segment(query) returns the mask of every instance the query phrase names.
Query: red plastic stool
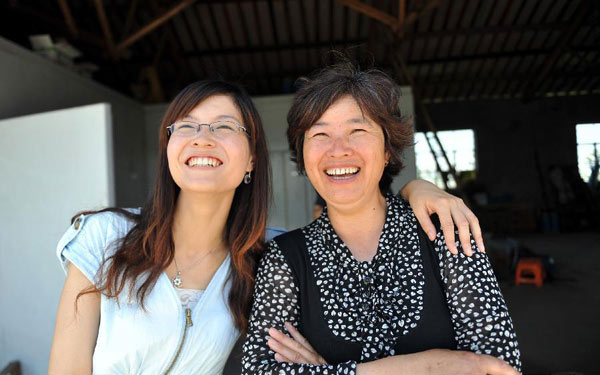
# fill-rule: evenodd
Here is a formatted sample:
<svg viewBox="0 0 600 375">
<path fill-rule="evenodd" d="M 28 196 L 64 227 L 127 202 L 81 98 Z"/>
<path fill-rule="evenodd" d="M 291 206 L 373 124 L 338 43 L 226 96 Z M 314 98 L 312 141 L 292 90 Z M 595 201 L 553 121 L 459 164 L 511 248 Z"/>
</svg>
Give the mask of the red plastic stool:
<svg viewBox="0 0 600 375">
<path fill-rule="evenodd" d="M 516 269 L 515 282 L 517 286 L 523 283 L 530 283 L 534 284 L 540 289 L 543 285 L 543 278 L 545 278 L 545 270 L 542 261 L 538 258 L 521 258 L 518 262 Z"/>
</svg>

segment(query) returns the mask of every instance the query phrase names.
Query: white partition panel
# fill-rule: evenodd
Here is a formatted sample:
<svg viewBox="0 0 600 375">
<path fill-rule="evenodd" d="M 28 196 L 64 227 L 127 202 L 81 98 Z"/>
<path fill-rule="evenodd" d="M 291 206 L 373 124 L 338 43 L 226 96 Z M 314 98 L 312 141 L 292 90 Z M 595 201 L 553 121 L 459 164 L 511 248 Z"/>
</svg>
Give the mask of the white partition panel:
<svg viewBox="0 0 600 375">
<path fill-rule="evenodd" d="M 114 204 L 114 194 L 111 134 L 111 110 L 108 104 L 96 104 L 9 119 L 0 120 L 0 194 L 0 314 L 0 364 L 4 365 L 13 360 L 20 360 L 24 374 L 43 374 L 47 372 L 47 363 L 54 326 L 57 304 L 64 281 L 64 275 L 55 256 L 56 243 L 67 228 L 71 216 L 81 210 L 99 208 Z"/>
</svg>

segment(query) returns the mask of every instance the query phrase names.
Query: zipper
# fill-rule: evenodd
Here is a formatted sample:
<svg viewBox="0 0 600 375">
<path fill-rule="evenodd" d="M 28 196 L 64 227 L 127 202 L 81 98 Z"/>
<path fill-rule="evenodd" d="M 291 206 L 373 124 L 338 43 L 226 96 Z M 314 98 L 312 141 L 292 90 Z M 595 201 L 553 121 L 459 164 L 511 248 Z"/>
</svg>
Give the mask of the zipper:
<svg viewBox="0 0 600 375">
<path fill-rule="evenodd" d="M 187 333 L 189 327 L 193 326 L 193 322 L 191 316 L 191 309 L 186 307 L 185 312 L 185 324 L 183 334 L 178 346 L 175 356 L 165 372 L 165 375 L 169 373 L 172 369 L 178 358 L 181 352 Z"/>
</svg>

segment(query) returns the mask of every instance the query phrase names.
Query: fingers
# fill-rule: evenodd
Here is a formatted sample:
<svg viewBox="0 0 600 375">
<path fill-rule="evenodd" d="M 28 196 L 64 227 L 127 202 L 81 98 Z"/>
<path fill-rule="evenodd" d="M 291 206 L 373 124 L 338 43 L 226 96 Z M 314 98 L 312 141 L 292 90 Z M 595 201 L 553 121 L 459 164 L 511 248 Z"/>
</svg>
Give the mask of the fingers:
<svg viewBox="0 0 600 375">
<path fill-rule="evenodd" d="M 459 253 L 458 252 L 455 241 L 454 224 L 452 219 L 452 215 L 450 209 L 446 206 L 440 206 L 435 211 L 439 218 L 441 226 L 442 231 L 446 242 L 446 245 L 451 253 L 455 255 Z"/>
<path fill-rule="evenodd" d="M 461 242 L 462 249 L 465 255 L 470 256 L 473 254 L 470 237 L 470 228 L 469 223 L 467 219 L 461 211 L 456 208 L 452 208 L 451 211 L 452 217 L 455 224 L 458 229 L 460 242 Z"/>
<path fill-rule="evenodd" d="M 316 365 L 320 364 L 319 359 L 320 356 L 306 348 L 302 344 L 279 331 L 273 328 L 272 327 L 269 331 L 270 338 L 267 343 L 271 349 L 280 355 L 280 359 L 284 358 L 289 360 L 285 362 L 296 363 L 303 363 Z"/>
<path fill-rule="evenodd" d="M 292 338 L 311 351 L 315 351 L 314 350 L 310 344 L 291 323 L 287 322 L 285 322 L 284 326 L 292 336 Z"/>
<path fill-rule="evenodd" d="M 477 218 L 470 209 L 466 208 L 467 212 L 466 215 L 468 222 L 469 220 L 469 225 L 471 229 L 471 233 L 477 247 L 480 252 L 485 252 L 485 248 L 481 228 L 479 222 Z"/>
<path fill-rule="evenodd" d="M 486 374 L 497 375 L 519 375 L 520 373 L 511 366 L 504 361 L 495 357 L 487 355 L 480 355 L 480 359 L 482 360 L 483 368 Z"/>
<path fill-rule="evenodd" d="M 306 338 L 300 334 L 300 332 L 290 323 L 285 321 L 285 327 L 290 333 L 294 339 L 306 348 L 315 355 L 316 359 L 319 364 L 327 364 L 324 358 L 319 354 L 316 351 L 310 344 Z"/>
<path fill-rule="evenodd" d="M 284 356 L 278 353 L 275 353 L 274 357 L 277 362 L 281 362 L 294 363 L 291 360 Z"/>
<path fill-rule="evenodd" d="M 430 215 L 423 209 L 417 209 L 419 210 L 414 210 L 414 214 L 424 231 L 427 235 L 430 241 L 435 240 L 437 232 L 435 227 L 430 218 Z"/>
<path fill-rule="evenodd" d="M 454 219 L 455 223 L 459 230 L 459 236 L 464 249 L 468 245 L 469 250 L 471 248 L 470 241 L 466 241 L 470 231 L 480 252 L 485 252 L 482 234 L 478 219 L 474 214 L 461 199 L 455 199 L 454 203 L 451 207 L 452 215 Z"/>
</svg>

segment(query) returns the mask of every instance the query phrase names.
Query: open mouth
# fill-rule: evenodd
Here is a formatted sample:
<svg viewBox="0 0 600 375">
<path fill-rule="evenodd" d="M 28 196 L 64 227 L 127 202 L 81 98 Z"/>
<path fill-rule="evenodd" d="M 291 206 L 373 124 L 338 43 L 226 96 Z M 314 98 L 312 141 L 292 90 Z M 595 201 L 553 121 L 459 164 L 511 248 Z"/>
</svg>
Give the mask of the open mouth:
<svg viewBox="0 0 600 375">
<path fill-rule="evenodd" d="M 191 167 L 211 167 L 215 168 L 223 164 L 222 163 L 219 159 L 218 159 L 210 157 L 192 157 L 187 160 L 185 164 Z"/>
<path fill-rule="evenodd" d="M 360 172 L 360 168 L 356 167 L 346 167 L 344 168 L 331 168 L 324 170 L 327 175 L 335 180 L 342 180 L 351 178 Z"/>
</svg>

